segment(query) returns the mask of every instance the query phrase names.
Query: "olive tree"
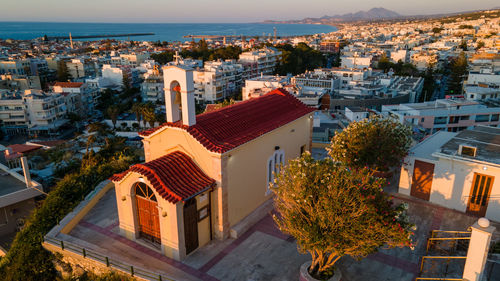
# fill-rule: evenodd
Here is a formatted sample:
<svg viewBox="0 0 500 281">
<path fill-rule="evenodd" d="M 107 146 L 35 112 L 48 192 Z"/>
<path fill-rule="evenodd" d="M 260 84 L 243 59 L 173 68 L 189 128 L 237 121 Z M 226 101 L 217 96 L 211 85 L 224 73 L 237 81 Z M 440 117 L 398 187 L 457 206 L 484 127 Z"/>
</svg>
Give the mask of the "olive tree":
<svg viewBox="0 0 500 281">
<path fill-rule="evenodd" d="M 307 151 L 302 157 L 291 161 L 277 174 L 274 182 L 271 187 L 275 195 L 275 207 L 278 213 L 274 219 L 281 231 L 292 236 L 296 239 L 299 251 L 305 253 L 309 252 L 312 257 L 312 262 L 309 272 L 312 276 L 318 279 L 329 278 L 333 273 L 333 267 L 340 258 L 345 255 L 360 259 L 376 251 L 381 247 L 385 245 L 389 247 L 402 246 L 411 246 L 411 226 L 406 215 L 404 205 L 394 206 L 388 195 L 383 192 L 384 179 L 373 177 L 370 169 L 364 168 L 355 171 L 329 158 L 321 161 L 315 161 Z"/>
</svg>

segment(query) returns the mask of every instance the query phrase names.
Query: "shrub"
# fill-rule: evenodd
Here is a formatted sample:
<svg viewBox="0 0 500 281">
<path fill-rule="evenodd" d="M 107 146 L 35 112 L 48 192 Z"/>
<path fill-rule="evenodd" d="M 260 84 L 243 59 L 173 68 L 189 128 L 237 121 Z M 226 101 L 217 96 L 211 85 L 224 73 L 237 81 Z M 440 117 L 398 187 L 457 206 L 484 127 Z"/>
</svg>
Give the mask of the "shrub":
<svg viewBox="0 0 500 281">
<path fill-rule="evenodd" d="M 39 209 L 36 209 L 30 217 L 24 229 L 17 234 L 10 249 L 5 257 L 0 260 L 0 276 L 3 276 L 4 280 L 22 280 L 27 281 L 52 280 L 56 279 L 56 271 L 52 262 L 54 255 L 42 247 L 42 237 L 79 203 L 84 196 L 94 189 L 97 184 L 111 176 L 113 174 L 127 169 L 136 159 L 129 156 L 117 156 L 108 158 L 108 161 L 102 161 L 100 165 L 87 166 L 72 174 L 68 174 L 61 180 L 57 184 L 53 191 L 48 195 Z"/>
</svg>

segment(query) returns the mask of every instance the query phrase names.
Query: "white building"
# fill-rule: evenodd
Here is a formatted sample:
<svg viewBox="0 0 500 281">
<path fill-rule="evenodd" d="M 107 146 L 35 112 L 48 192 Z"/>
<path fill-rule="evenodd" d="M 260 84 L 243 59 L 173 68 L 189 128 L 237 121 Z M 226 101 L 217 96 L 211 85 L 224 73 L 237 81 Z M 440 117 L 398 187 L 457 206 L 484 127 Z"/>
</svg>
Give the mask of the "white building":
<svg viewBox="0 0 500 281">
<path fill-rule="evenodd" d="M 368 109 L 360 107 L 347 107 L 345 108 L 345 112 L 344 114 L 348 120 L 352 122 L 356 121 L 360 121 L 364 119 L 369 117 L 370 112 Z"/>
<path fill-rule="evenodd" d="M 395 116 L 403 123 L 407 123 L 422 127 L 429 133 L 434 133 L 441 130 L 453 132 L 461 131 L 466 129 L 470 129 L 477 125 L 496 126 L 500 124 L 499 118 L 500 114 L 500 107 L 490 107 L 484 104 L 474 101 L 470 101 L 463 99 L 441 99 L 441 100 L 419 103 L 414 103 L 395 105 L 386 105 L 382 106 L 382 113 L 388 115 Z"/>
<path fill-rule="evenodd" d="M 341 59 L 341 67 L 344 68 L 352 69 L 356 69 L 371 68 L 372 56 L 365 56 L 361 57 L 356 55 L 354 56 L 342 56 Z"/>
<path fill-rule="evenodd" d="M 0 117 L 8 134 L 13 134 L 24 133 L 28 130 L 34 134 L 47 134 L 51 135 L 56 134 L 58 129 L 68 121 L 64 118 L 67 112 L 67 102 L 69 102 L 63 94 L 57 93 L 48 93 L 37 90 L 27 90 L 23 92 L 2 92 L 0 96 Z M 74 105 L 70 103 L 70 108 Z"/>
<path fill-rule="evenodd" d="M 113 84 L 123 86 L 123 72 L 121 68 L 110 66 L 112 65 L 103 65 L 102 70 L 102 77 L 107 79 L 113 82 Z"/>
<path fill-rule="evenodd" d="M 195 97 L 197 101 L 212 102 L 219 101 L 234 95 L 241 89 L 242 81 L 243 66 L 234 60 L 227 60 L 225 61 L 213 61 L 205 62 L 204 69 L 198 69 L 193 72 L 193 77 L 195 85 Z"/>
<path fill-rule="evenodd" d="M 251 78 L 260 76 L 261 74 L 268 75 L 273 75 L 281 55 L 281 52 L 274 48 L 270 47 L 266 47 L 266 48 L 244 52 L 240 54 L 238 62 L 244 66 L 244 72 L 242 78 L 245 80 Z"/>
<path fill-rule="evenodd" d="M 260 77 L 253 78 L 245 80 L 245 85 L 242 89 L 242 99 L 245 100 L 252 98 L 258 97 L 271 91 L 278 88 L 283 88 L 290 84 L 290 80 L 288 76 L 284 76 L 261 75 Z"/>
<path fill-rule="evenodd" d="M 408 62 L 409 56 L 409 52 L 406 50 L 398 50 L 396 51 L 391 51 L 390 56 L 391 61 L 395 63 L 401 61 L 404 63 Z"/>
<path fill-rule="evenodd" d="M 409 155 L 405 158 L 401 173 L 399 185 L 399 193 L 411 196 L 476 216 L 488 218 L 500 222 L 500 181 L 494 178 L 500 175 L 500 129 L 482 126 L 456 133 L 441 131 L 424 140 L 411 149 Z"/>
</svg>

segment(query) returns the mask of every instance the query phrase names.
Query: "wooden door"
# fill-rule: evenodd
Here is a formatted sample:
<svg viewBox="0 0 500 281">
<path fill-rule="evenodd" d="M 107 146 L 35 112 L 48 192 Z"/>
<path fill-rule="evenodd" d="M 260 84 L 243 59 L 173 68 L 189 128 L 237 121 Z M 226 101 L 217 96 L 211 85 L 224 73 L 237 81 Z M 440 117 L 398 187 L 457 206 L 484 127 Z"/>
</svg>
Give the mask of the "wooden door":
<svg viewBox="0 0 500 281">
<path fill-rule="evenodd" d="M 197 249 L 199 244 L 198 237 L 198 217 L 196 199 L 194 198 L 184 203 L 184 209 L 183 213 L 184 217 L 184 231 L 185 237 L 186 255 Z"/>
<path fill-rule="evenodd" d="M 419 198 L 423 200 L 429 201 L 430 197 L 430 193 L 432 184 L 434 168 L 434 164 L 421 161 L 415 159 L 411 188 L 410 195 Z"/>
<path fill-rule="evenodd" d="M 482 217 L 485 216 L 493 183 L 493 177 L 476 173 L 475 172 L 472 184 L 469 198 L 466 213 Z"/>
<path fill-rule="evenodd" d="M 156 243 L 161 243 L 160 234 L 159 217 L 159 213 L 156 199 L 151 189 L 144 184 L 142 183 L 136 185 L 136 191 L 137 213 L 139 229 L 140 236 L 149 240 Z"/>
</svg>

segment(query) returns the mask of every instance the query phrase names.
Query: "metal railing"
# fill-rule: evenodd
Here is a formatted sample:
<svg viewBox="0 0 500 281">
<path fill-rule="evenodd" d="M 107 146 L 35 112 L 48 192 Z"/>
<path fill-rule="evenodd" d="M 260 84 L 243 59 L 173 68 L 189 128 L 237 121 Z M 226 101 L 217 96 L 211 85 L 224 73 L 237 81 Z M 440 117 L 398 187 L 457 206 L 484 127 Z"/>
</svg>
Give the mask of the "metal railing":
<svg viewBox="0 0 500 281">
<path fill-rule="evenodd" d="M 133 277 L 137 277 L 153 281 L 177 281 L 163 274 L 153 272 L 124 263 L 112 259 L 106 256 L 96 252 L 76 245 L 72 243 L 55 238 L 45 236 L 43 241 L 59 248 L 64 251 L 68 251 L 78 255 L 80 255 L 84 258 L 93 260 L 101 263 L 107 267 L 116 269 Z"/>
<path fill-rule="evenodd" d="M 431 280 L 438 281 L 436 280 L 451 281 L 464 281 L 464 279 L 460 278 L 440 278 L 424 277 L 418 277 L 414 279 L 416 280 L 414 281 L 423 280 Z"/>
</svg>

